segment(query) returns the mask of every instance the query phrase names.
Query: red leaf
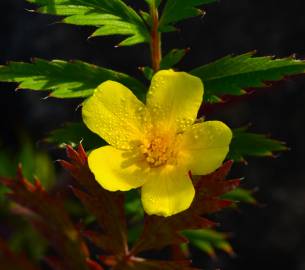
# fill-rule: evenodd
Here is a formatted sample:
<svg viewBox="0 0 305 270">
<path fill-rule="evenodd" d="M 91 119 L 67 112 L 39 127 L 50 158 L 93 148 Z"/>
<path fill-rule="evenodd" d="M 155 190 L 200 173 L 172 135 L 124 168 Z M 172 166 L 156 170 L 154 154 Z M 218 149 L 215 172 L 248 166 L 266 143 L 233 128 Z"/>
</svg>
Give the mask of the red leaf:
<svg viewBox="0 0 305 270">
<path fill-rule="evenodd" d="M 119 265 L 114 268 L 114 270 L 161 270 L 159 269 L 166 270 L 197 270 L 197 268 L 190 267 L 191 261 L 189 260 L 169 261 L 155 260 L 146 259 L 134 257 L 133 257 L 125 264 L 127 265 Z"/>
<path fill-rule="evenodd" d="M 58 260 L 63 266 L 65 270 L 87 270 L 87 265 L 85 259 L 88 255 L 88 250 L 79 233 L 73 224 L 64 208 L 63 202 L 58 198 L 51 197 L 43 188 L 38 180 L 36 180 L 35 184 L 32 184 L 24 178 L 20 166 L 16 179 L 0 178 L 0 181 L 5 185 L 10 188 L 11 192 L 7 195 L 18 204 L 11 209 L 16 213 L 25 216 L 47 240 L 52 245 L 54 249 L 60 257 Z M 60 269 L 58 265 L 56 269 Z"/>
<path fill-rule="evenodd" d="M 131 256 L 127 256 L 125 259 L 118 262 L 114 256 L 100 256 L 101 261 L 106 265 L 110 267 L 114 270 L 161 270 L 159 269 L 166 270 L 197 270 L 197 268 L 190 267 L 191 261 L 186 259 L 182 260 L 165 261 L 161 260 L 154 260 Z"/>
<path fill-rule="evenodd" d="M 90 259 L 87 259 L 87 264 L 90 270 L 104 270 L 104 268 L 96 262 Z"/>
<path fill-rule="evenodd" d="M 17 255 L 12 252 L 9 248 L 7 244 L 1 239 L 0 240 L 0 262 L 1 270 L 37 270 L 41 269 L 39 267 L 32 264 L 28 260 L 23 254 Z"/>
<path fill-rule="evenodd" d="M 188 241 L 179 232 L 185 230 L 214 227 L 215 223 L 201 216 L 212 213 L 217 212 L 231 205 L 232 201 L 221 199 L 218 197 L 236 188 L 239 184 L 240 180 L 224 180 L 230 170 L 232 162 L 228 160 L 223 166 L 213 173 L 209 175 L 201 177 L 193 182 L 195 183 L 196 195 L 190 208 L 183 212 L 167 218 L 156 216 L 146 216 L 145 220 L 144 229 L 139 239 L 135 244 L 130 253 L 134 255 L 147 250 L 154 249 L 160 249 L 166 246 L 180 244 Z"/>
<path fill-rule="evenodd" d="M 90 239 L 102 249 L 107 252 L 119 255 L 123 255 L 127 253 L 128 250 L 127 243 L 126 222 L 124 214 L 124 202 L 123 193 L 115 192 L 110 192 L 102 188 L 96 181 L 88 166 L 87 156 L 81 144 L 77 151 L 68 145 L 66 149 L 67 154 L 70 159 L 70 162 L 64 161 L 60 161 L 61 165 L 69 171 L 75 179 L 79 187 L 80 188 L 73 188 L 74 193 L 84 205 L 97 219 L 97 220 L 103 232 L 99 235 L 96 234 Z"/>
</svg>

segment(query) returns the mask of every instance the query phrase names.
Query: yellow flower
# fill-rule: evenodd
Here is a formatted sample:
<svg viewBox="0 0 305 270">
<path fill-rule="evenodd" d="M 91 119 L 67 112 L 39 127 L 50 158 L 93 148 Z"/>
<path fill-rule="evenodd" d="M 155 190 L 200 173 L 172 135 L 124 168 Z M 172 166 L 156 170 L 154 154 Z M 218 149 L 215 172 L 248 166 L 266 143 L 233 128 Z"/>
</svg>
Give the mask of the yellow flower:
<svg viewBox="0 0 305 270">
<path fill-rule="evenodd" d="M 82 111 L 83 119 L 86 125 L 110 144 L 92 151 L 88 158 L 89 166 L 97 181 L 106 189 L 112 191 L 127 191 L 131 189 L 141 187 L 142 204 L 146 213 L 164 216 L 169 216 L 187 209 L 193 200 L 195 192 L 189 173 L 190 172 L 194 175 L 203 175 L 211 173 L 221 165 L 227 154 L 232 136 L 231 130 L 223 123 L 218 121 L 211 121 L 195 123 L 198 111 L 202 102 L 203 92 L 203 85 L 200 79 L 186 73 L 167 70 L 156 73 L 152 80 L 147 96 L 146 105 L 139 101 L 130 90 L 120 83 L 112 81 L 106 81 L 97 88 L 92 96 L 84 102 Z"/>
</svg>

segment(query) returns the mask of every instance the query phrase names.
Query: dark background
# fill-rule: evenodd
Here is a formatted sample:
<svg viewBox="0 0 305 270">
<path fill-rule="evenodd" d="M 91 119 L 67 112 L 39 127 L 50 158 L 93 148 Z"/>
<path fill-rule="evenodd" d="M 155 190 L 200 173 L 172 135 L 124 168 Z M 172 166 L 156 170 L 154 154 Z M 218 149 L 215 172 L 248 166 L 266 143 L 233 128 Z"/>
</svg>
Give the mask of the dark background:
<svg viewBox="0 0 305 270">
<path fill-rule="evenodd" d="M 207 117 L 220 119 L 235 128 L 252 122 L 252 131 L 270 134 L 274 137 L 287 142 L 291 150 L 275 159 L 271 158 L 249 158 L 248 166 L 236 165 L 232 176 L 245 176 L 244 187 L 252 188 L 259 187 L 257 194 L 261 207 L 245 206 L 238 212 L 228 212 L 217 217 L 222 221 L 222 229 L 233 233 L 233 245 L 237 255 L 234 259 L 220 252 L 218 261 L 212 263 L 200 253 L 195 253 L 194 263 L 206 269 L 245 270 L 269 269 L 286 270 L 305 270 L 305 192 L 304 165 L 305 142 L 304 138 L 305 108 L 305 77 L 299 76 L 276 84 L 272 88 L 260 90 L 239 102 L 224 105 L 220 112 L 215 111 Z M 206 8 L 207 14 L 204 18 L 192 19 L 180 25 L 181 32 L 168 34 L 164 39 L 164 52 L 174 47 L 180 48 L 191 47 L 191 51 L 178 68 L 185 70 L 195 67 L 231 53 L 238 54 L 256 49 L 259 55 L 276 55 L 282 57 L 296 53 L 299 58 L 305 58 L 305 21 L 304 16 L 305 0 L 224 0 Z M 39 57 L 49 59 L 79 59 L 126 72 L 142 79 L 137 67 L 149 64 L 149 51 L 145 45 L 128 48 L 113 48 L 120 39 L 114 38 L 100 38 L 86 40 L 93 29 L 57 24 L 53 24 L 55 18 L 28 12 L 24 9 L 32 7 L 21 0 L 0 0 L 0 65 L 9 60 L 20 60 L 29 61 L 31 57 Z M 40 140 L 51 130 L 60 126 L 66 121 L 79 119 L 79 112 L 74 110 L 81 100 L 69 100 L 43 99 L 47 93 L 24 91 L 14 92 L 14 85 L 1 84 L 0 101 L 0 140 L 3 148 L 18 149 L 18 133 L 23 129 L 36 141 Z"/>
</svg>

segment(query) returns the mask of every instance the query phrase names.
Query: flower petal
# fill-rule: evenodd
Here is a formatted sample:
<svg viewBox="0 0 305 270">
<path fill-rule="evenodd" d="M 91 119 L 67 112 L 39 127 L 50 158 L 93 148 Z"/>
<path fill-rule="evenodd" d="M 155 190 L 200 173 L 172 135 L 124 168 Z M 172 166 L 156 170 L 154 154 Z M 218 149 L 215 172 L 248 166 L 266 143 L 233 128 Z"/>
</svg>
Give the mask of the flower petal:
<svg viewBox="0 0 305 270">
<path fill-rule="evenodd" d="M 131 152 L 119 150 L 111 146 L 105 146 L 92 151 L 88 158 L 89 167 L 95 176 L 96 180 L 101 186 L 110 191 L 118 191 L 116 190 L 126 191 L 143 185 L 145 181 L 145 165 L 140 162 L 132 156 Z"/>
<path fill-rule="evenodd" d="M 84 102 L 82 112 L 83 119 L 88 128 L 99 135 L 110 144 L 119 149 L 132 149 L 130 142 L 140 138 L 142 135 L 141 128 L 142 130 L 147 119 L 147 111 L 143 103 L 139 101 L 131 91 L 123 85 L 117 82 L 111 81 L 106 81 L 99 86 L 91 97 Z"/>
<path fill-rule="evenodd" d="M 232 133 L 229 127 L 223 123 L 219 121 L 209 121 L 201 123 L 194 125 L 182 135 L 181 141 L 180 160 L 183 163 L 187 163 L 187 168 L 191 170 L 192 174 L 197 175 L 205 175 L 210 173 L 216 170 L 221 165 L 227 154 L 229 150 L 229 145 L 231 141 L 232 137 Z"/>
<path fill-rule="evenodd" d="M 155 121 L 169 129 L 173 129 L 180 131 L 184 130 L 187 127 L 194 123 L 203 98 L 203 85 L 201 79 L 184 72 L 175 72 L 172 70 L 162 70 L 155 74 L 152 80 L 151 85 L 147 97 L 147 105 Z"/>
<path fill-rule="evenodd" d="M 190 206 L 195 195 L 195 191 L 191 180 L 189 176 L 187 171 L 179 169 L 173 167 L 169 168 L 167 167 L 150 176 L 149 179 L 142 187 L 141 198 L 142 196 L 142 202 L 145 212 L 151 215 L 153 214 L 167 217 L 175 214 L 185 210 Z"/>
</svg>

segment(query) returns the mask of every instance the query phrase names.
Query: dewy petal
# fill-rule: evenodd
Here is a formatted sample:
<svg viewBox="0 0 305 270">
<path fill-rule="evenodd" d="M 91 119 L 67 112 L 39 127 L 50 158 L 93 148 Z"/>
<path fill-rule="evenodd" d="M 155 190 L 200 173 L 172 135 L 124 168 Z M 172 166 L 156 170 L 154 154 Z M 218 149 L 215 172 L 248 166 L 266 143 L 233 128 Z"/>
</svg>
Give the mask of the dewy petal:
<svg viewBox="0 0 305 270">
<path fill-rule="evenodd" d="M 144 184 L 146 177 L 145 165 L 140 162 L 137 158 L 133 157 L 131 152 L 117 149 L 111 146 L 105 146 L 94 150 L 91 152 L 88 158 L 89 167 L 95 176 L 95 178 L 100 185 L 104 188 L 110 191 L 119 191 L 117 190 L 125 191 L 142 186 Z"/>
<path fill-rule="evenodd" d="M 232 138 L 232 133 L 229 127 L 219 121 L 208 121 L 202 123 L 196 124 L 191 127 L 181 136 L 180 153 L 179 159 L 181 163 L 186 163 L 187 168 L 191 170 L 192 174 L 197 175 L 205 175 L 215 171 L 219 167 L 220 167 L 226 156 L 229 150 L 229 145 Z"/>
<path fill-rule="evenodd" d="M 195 195 L 195 191 L 191 180 L 186 170 L 179 169 L 179 168 L 172 167 L 160 170 L 153 175 L 149 175 L 149 179 L 142 187 L 142 193 L 141 191 L 142 202 L 145 212 L 151 215 L 153 214 L 167 217 L 175 214 L 185 210 L 190 206 Z"/>
<path fill-rule="evenodd" d="M 110 144 L 119 149 L 132 149 L 130 142 L 139 139 L 142 135 L 142 131 L 147 120 L 147 110 L 143 103 L 139 101 L 131 91 L 123 85 L 117 82 L 111 81 L 106 81 L 99 86 L 91 97 L 84 102 L 82 112 L 83 119 L 88 128 L 99 135 Z"/>
<path fill-rule="evenodd" d="M 150 88 L 147 97 L 147 106 L 153 118 L 154 122 L 169 129 L 174 129 L 178 131 L 182 131 L 187 127 L 194 123 L 203 98 L 203 83 L 199 78 L 184 72 L 176 72 L 172 70 L 162 70 L 155 74 L 152 80 Z"/>
</svg>

